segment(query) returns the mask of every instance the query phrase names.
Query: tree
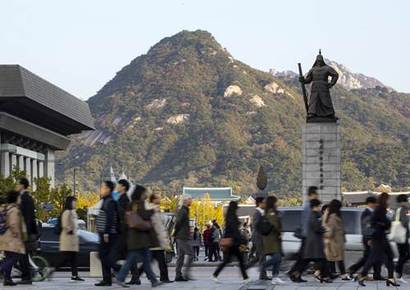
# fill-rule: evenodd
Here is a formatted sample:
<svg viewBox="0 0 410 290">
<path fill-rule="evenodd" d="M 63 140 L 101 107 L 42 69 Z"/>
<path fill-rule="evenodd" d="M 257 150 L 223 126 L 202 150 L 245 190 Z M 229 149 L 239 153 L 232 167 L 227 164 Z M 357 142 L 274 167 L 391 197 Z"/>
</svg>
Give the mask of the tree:
<svg viewBox="0 0 410 290">
<path fill-rule="evenodd" d="M 256 184 L 260 191 L 263 191 L 267 186 L 268 181 L 267 180 L 267 176 L 262 166 L 260 166 L 258 172 L 256 183 Z"/>
</svg>

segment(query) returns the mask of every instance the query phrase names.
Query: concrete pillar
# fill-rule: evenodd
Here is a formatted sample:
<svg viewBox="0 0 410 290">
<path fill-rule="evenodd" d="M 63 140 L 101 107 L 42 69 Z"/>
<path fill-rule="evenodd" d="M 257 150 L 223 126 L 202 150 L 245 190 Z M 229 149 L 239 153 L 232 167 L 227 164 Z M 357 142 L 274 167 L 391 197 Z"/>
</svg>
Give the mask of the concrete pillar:
<svg viewBox="0 0 410 290">
<path fill-rule="evenodd" d="M 1 165 L 0 172 L 2 176 L 7 177 L 10 175 L 10 157 L 9 152 L 5 151 L 3 152 L 1 152 L 1 157 L 0 155 L 1 161 Z"/>
<path fill-rule="evenodd" d="M 11 154 L 11 170 L 15 170 L 18 166 L 17 161 L 17 155 L 13 154 Z"/>
<path fill-rule="evenodd" d="M 46 167 L 45 165 L 46 171 L 46 176 L 50 179 L 50 183 L 51 187 L 54 187 L 55 183 L 55 155 L 53 150 L 48 150 L 46 154 Z"/>
<path fill-rule="evenodd" d="M 44 177 L 44 162 L 42 161 L 38 161 L 38 177 Z"/>
<path fill-rule="evenodd" d="M 33 187 L 32 185 L 33 190 L 36 190 L 36 180 L 38 177 L 38 168 L 37 161 L 38 160 L 34 159 L 32 161 L 32 177 L 33 183 L 32 181 Z"/>
<path fill-rule="evenodd" d="M 341 136 L 339 123 L 307 123 L 303 129 L 303 186 L 302 190 L 304 198 L 308 186 L 318 186 L 320 199 L 324 202 L 328 202 L 335 198 L 341 200 Z"/>
<path fill-rule="evenodd" d="M 20 156 L 22 155 L 18 156 L 18 168 L 20 171 L 24 171 L 25 169 L 25 163 L 23 162 L 25 162 L 24 158 L 25 160 L 24 156 Z"/>
<path fill-rule="evenodd" d="M 32 170 L 31 163 L 31 158 L 26 157 L 25 160 L 25 167 L 26 177 L 30 182 L 31 185 L 32 183 L 32 172 L 31 168 Z"/>
</svg>

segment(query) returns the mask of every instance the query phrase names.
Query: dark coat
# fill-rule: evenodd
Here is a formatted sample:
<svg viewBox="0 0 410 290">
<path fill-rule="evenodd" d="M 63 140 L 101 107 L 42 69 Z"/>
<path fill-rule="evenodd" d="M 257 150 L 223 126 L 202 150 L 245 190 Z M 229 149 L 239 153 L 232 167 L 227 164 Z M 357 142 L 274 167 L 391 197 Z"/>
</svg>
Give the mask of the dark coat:
<svg viewBox="0 0 410 290">
<path fill-rule="evenodd" d="M 132 228 L 129 228 L 127 234 L 127 244 L 128 250 L 139 250 L 145 248 L 149 248 L 158 246 L 158 240 L 156 239 L 156 235 L 153 228 L 149 230 L 144 231 Z M 151 221 L 151 218 L 155 211 L 145 209 L 144 202 L 133 202 L 131 205 L 131 210 L 138 213 L 141 217 L 143 219 L 147 221 Z"/>
<path fill-rule="evenodd" d="M 176 239 L 185 240 L 189 240 L 190 236 L 189 215 L 189 208 L 186 206 L 182 206 L 180 210 L 178 212 L 176 217 L 176 221 L 174 229 L 174 236 Z"/>
<path fill-rule="evenodd" d="M 281 229 L 282 231 L 281 221 L 279 215 L 273 211 L 269 211 L 265 214 L 267 219 L 273 227 L 272 231 L 266 236 L 263 236 L 263 249 L 264 255 L 267 255 L 277 253 L 281 253 Z"/>
<path fill-rule="evenodd" d="M 125 213 L 128 208 L 130 203 L 130 199 L 128 198 L 127 194 L 121 194 L 118 200 L 118 205 L 119 219 L 121 231 L 121 235 L 122 237 L 126 237 L 127 225 L 125 219 Z"/>
<path fill-rule="evenodd" d="M 381 206 L 377 206 L 373 213 L 372 217 L 371 218 L 371 226 L 373 229 L 372 239 L 375 240 L 382 241 L 386 239 L 386 235 L 388 230 L 390 229 L 391 223 L 387 216 L 387 209 Z"/>
<path fill-rule="evenodd" d="M 29 191 L 23 191 L 20 196 L 21 200 L 20 207 L 23 218 L 26 225 L 27 231 L 27 235 L 30 236 L 36 236 L 38 235 L 38 231 L 35 214 L 35 208 L 34 201 Z"/>
<path fill-rule="evenodd" d="M 257 229 L 258 228 L 257 224 L 258 225 L 262 218 L 262 213 L 257 209 L 256 209 L 253 216 L 252 221 L 252 241 L 256 248 L 258 252 L 262 252 L 263 248 L 263 240 L 262 236 Z"/>
<path fill-rule="evenodd" d="M 305 259 L 325 259 L 323 235 L 325 231 L 321 223 L 320 214 L 312 211 L 310 215 L 309 225 L 307 230 L 307 234 L 305 243 L 304 256 Z"/>
<path fill-rule="evenodd" d="M 240 223 L 238 218 L 235 214 L 230 216 L 226 216 L 224 238 L 231 238 L 233 242 L 233 246 L 239 246 L 242 242 L 242 237 L 239 229 Z"/>
<path fill-rule="evenodd" d="M 371 239 L 373 232 L 373 230 L 371 226 L 371 220 L 373 212 L 373 211 L 368 208 L 367 208 L 362 212 L 361 217 L 361 230 L 364 243 L 367 244 L 367 240 Z"/>
</svg>

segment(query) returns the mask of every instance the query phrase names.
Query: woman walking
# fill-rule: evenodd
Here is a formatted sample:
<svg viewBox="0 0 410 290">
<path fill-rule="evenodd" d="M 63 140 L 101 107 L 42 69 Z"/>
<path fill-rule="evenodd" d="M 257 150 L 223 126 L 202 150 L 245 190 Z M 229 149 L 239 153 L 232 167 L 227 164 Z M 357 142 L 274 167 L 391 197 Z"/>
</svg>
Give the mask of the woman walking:
<svg viewBox="0 0 410 290">
<path fill-rule="evenodd" d="M 390 228 L 391 222 L 386 215 L 389 197 L 388 193 L 381 193 L 377 200 L 377 205 L 374 211 L 370 222 L 373 233 L 370 242 L 370 254 L 365 264 L 361 273 L 358 278 L 359 285 L 366 286 L 364 282 L 371 267 L 377 263 L 384 263 L 388 271 L 388 278 L 386 281 L 386 286 L 399 286 L 394 278 L 394 272 L 393 253 L 387 238 L 387 232 Z"/>
<path fill-rule="evenodd" d="M 335 199 L 330 202 L 326 211 L 323 217 L 323 225 L 326 231 L 324 235 L 325 252 L 327 261 L 330 263 L 330 268 L 331 274 L 336 274 L 336 263 L 339 268 L 342 280 L 350 280 L 349 276 L 346 273 L 344 261 L 345 241 L 345 234 L 343 222 L 341 215 L 341 211 L 342 203 L 338 200 Z"/>
<path fill-rule="evenodd" d="M 151 283 L 152 287 L 156 287 L 162 284 L 162 283 L 158 281 L 151 267 L 151 258 L 150 247 L 154 246 L 158 244 L 158 239 L 152 225 L 151 219 L 154 214 L 154 210 L 148 210 L 146 207 L 145 200 L 147 197 L 145 187 L 137 185 L 134 190 L 131 197 L 132 201 L 130 207 L 131 212 L 129 213 L 129 217 L 127 239 L 128 253 L 126 261 L 117 274 L 116 277 L 119 284 L 124 287 L 128 287 L 124 282 L 127 275 L 133 265 L 138 262 L 142 262 L 144 271 Z M 135 221 L 133 225 L 131 221 L 131 219 Z M 131 218 L 132 214 L 135 218 Z"/>
<path fill-rule="evenodd" d="M 201 234 L 198 228 L 196 227 L 195 226 L 192 238 L 192 244 L 194 255 L 194 261 L 198 261 L 199 259 L 199 255 L 201 243 Z"/>
<path fill-rule="evenodd" d="M 399 254 L 399 258 L 398 262 L 396 266 L 396 272 L 398 280 L 403 283 L 407 284 L 407 281 L 402 277 L 403 271 L 403 267 L 409 258 L 409 245 L 408 241 L 409 237 L 409 220 L 408 213 L 409 209 L 408 196 L 405 194 L 401 194 L 397 196 L 397 203 L 399 206 L 395 213 L 395 219 L 398 219 L 406 231 L 405 234 L 405 238 L 403 243 L 396 242 Z"/>
<path fill-rule="evenodd" d="M 25 249 L 24 242 L 26 239 L 27 234 L 22 215 L 17 203 L 20 195 L 20 193 L 16 191 L 10 191 L 7 195 L 7 205 L 3 205 L 1 209 L 2 213 L 6 218 L 4 228 L 2 228 L 3 234 L 0 235 L 0 251 L 5 251 L 5 259 L 0 262 L 0 273 L 2 273 L 4 277 L 3 286 L 16 286 L 11 277 L 11 272 L 12 268 L 16 263 L 20 256 L 20 255 L 25 254 Z"/>
<path fill-rule="evenodd" d="M 243 256 L 240 250 L 241 240 L 241 236 L 239 228 L 240 224 L 237 214 L 238 204 L 234 201 L 230 201 L 225 218 L 225 231 L 223 239 L 221 239 L 221 247 L 224 248 L 224 256 L 223 261 L 217 268 L 214 273 L 212 278 L 215 282 L 219 282 L 217 278 L 220 273 L 224 268 L 224 267 L 230 263 L 233 257 L 236 257 L 239 262 L 239 264 L 242 276 L 245 283 L 248 282 L 249 278 L 246 272 Z"/>
<path fill-rule="evenodd" d="M 282 248 L 281 245 L 281 221 L 277 209 L 277 198 L 274 196 L 268 196 L 265 201 L 265 213 L 266 219 L 270 225 L 269 233 L 266 235 L 262 234 L 263 236 L 263 252 L 265 257 L 263 261 L 262 268 L 263 268 L 261 272 L 263 272 L 269 267 L 271 267 L 272 273 L 272 284 L 286 284 L 283 280 L 279 278 L 279 273 L 281 261 Z"/>
<path fill-rule="evenodd" d="M 77 255 L 79 251 L 79 239 L 77 231 L 78 219 L 76 211 L 76 198 L 73 196 L 68 196 L 65 202 L 63 211 L 60 218 L 60 242 L 59 249 L 61 253 L 61 258 L 56 268 L 69 265 L 71 266 L 71 274 L 72 272 L 71 280 L 76 281 L 84 281 L 84 279 L 80 278 L 78 274 L 77 263 Z"/>
<path fill-rule="evenodd" d="M 319 280 L 321 283 L 324 282 L 328 283 L 332 282 L 329 275 L 326 258 L 324 251 L 324 242 L 323 237 L 325 230 L 321 222 L 321 201 L 317 199 L 311 199 L 310 204 L 311 212 L 308 225 L 307 226 L 306 245 L 304 249 L 304 259 L 309 261 L 310 260 L 316 262 L 317 270 L 320 274 L 315 274 L 315 278 Z"/>
</svg>

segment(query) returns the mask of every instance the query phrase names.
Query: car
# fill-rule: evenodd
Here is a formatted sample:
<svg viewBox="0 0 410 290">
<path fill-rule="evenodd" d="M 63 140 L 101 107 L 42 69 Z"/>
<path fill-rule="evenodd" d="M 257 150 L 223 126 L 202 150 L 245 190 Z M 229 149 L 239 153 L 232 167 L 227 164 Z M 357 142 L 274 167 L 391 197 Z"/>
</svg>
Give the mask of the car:
<svg viewBox="0 0 410 290">
<path fill-rule="evenodd" d="M 295 231 L 300 227 L 303 208 L 301 207 L 288 207 L 286 208 L 279 208 L 282 224 L 282 240 L 283 252 L 286 258 L 291 259 L 295 257 L 300 247 L 301 240 L 294 236 Z M 363 248 L 362 243 L 361 226 L 360 217 L 363 210 L 362 208 L 342 208 L 341 212 L 346 232 L 346 240 L 345 247 L 346 251 L 362 251 Z"/>
<path fill-rule="evenodd" d="M 49 224 L 43 224 L 41 229 L 40 244 L 39 248 L 36 254 L 42 256 L 47 260 L 51 267 L 55 267 L 58 263 L 61 256 L 59 249 L 59 235 L 55 231 L 55 225 Z M 90 252 L 98 251 L 99 239 L 98 235 L 94 233 L 80 229 L 78 230 L 80 250 L 77 257 L 77 263 L 79 268 L 89 268 L 90 264 Z"/>
</svg>

